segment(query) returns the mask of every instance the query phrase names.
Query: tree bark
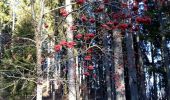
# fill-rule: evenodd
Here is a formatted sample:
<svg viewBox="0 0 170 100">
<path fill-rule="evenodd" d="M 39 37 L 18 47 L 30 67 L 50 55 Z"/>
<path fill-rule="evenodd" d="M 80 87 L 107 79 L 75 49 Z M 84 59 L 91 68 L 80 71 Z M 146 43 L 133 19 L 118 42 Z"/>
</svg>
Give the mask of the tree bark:
<svg viewBox="0 0 170 100">
<path fill-rule="evenodd" d="M 105 40 L 103 40 L 104 44 L 104 50 L 106 50 L 105 53 L 103 61 L 104 66 L 106 69 L 106 78 L 107 92 L 107 100 L 113 100 L 112 96 L 111 85 L 111 76 L 110 78 L 111 74 L 111 70 L 110 70 L 112 66 L 111 62 L 110 59 L 111 61 L 111 56 L 110 49 L 108 43 L 108 39 L 109 41 L 108 37 L 109 33 L 107 31 L 104 35 L 103 39 Z"/>
<path fill-rule="evenodd" d="M 41 51 L 42 43 L 41 39 L 42 31 L 42 24 L 44 23 L 42 23 L 44 11 L 44 0 L 40 0 L 39 4 L 40 2 L 40 17 L 39 17 L 37 29 L 35 29 L 35 33 L 36 47 L 36 56 L 37 60 L 36 63 L 37 67 L 36 65 L 37 69 L 37 78 L 38 76 L 37 83 L 37 93 L 36 100 L 42 100 L 42 88 L 43 90 L 42 85 L 42 80 L 43 82 L 42 73 L 41 64 L 42 56 L 41 58 L 42 50 Z"/>
<path fill-rule="evenodd" d="M 139 43 L 140 39 L 139 41 L 139 37 L 138 32 L 135 37 L 134 35 L 134 48 L 136 61 L 137 73 L 137 78 L 138 82 L 137 82 L 139 85 L 138 89 L 139 93 L 138 91 L 139 95 L 139 100 L 146 100 L 146 95 L 145 80 L 145 75 L 143 65 L 144 67 L 143 62 L 142 56 Z"/>
<path fill-rule="evenodd" d="M 127 61 L 128 71 L 129 77 L 129 81 L 131 96 L 131 100 L 138 100 L 138 93 L 137 82 L 137 78 L 136 74 L 137 75 L 135 63 L 134 49 L 133 44 L 133 40 L 132 33 L 126 33 L 126 38 L 125 36 L 126 42 L 127 56 Z"/>
<path fill-rule="evenodd" d="M 166 70 L 167 76 L 167 99 L 170 100 L 170 64 L 168 52 L 167 44 L 166 37 L 164 36 L 162 36 L 162 43 L 163 47 L 162 45 L 163 51 L 163 59 Z"/>
<path fill-rule="evenodd" d="M 120 34 L 120 32 L 116 31 L 113 32 L 114 50 L 114 58 L 115 74 L 114 76 L 115 78 L 116 95 L 116 100 L 126 100 L 125 95 L 125 89 L 124 74 L 123 59 L 122 44 L 122 40 Z"/>
<path fill-rule="evenodd" d="M 76 71 L 74 65 L 74 59 L 73 48 L 68 48 L 68 54 L 67 52 L 68 56 L 68 59 L 69 57 L 68 62 L 68 67 L 67 65 L 68 71 L 68 86 L 69 92 L 68 96 L 69 100 L 76 100 L 76 94 L 75 81 Z M 67 39 L 69 42 L 73 41 L 73 33 L 70 29 L 70 28 L 73 24 L 73 19 L 71 14 L 69 14 L 66 19 L 66 22 L 68 26 L 66 31 L 67 37 Z M 68 13 L 72 12 L 72 9 L 71 0 L 65 0 L 65 5 L 67 5 L 69 6 L 66 6 L 66 10 Z"/>
</svg>

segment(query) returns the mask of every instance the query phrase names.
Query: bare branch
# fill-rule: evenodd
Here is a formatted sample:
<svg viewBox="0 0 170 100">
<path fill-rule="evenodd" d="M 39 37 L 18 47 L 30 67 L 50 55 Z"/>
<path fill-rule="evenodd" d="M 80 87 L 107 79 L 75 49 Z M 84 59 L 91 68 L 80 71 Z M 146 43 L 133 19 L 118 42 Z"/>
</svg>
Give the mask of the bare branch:
<svg viewBox="0 0 170 100">
<path fill-rule="evenodd" d="M 25 40 L 33 42 L 35 44 L 36 43 L 35 40 L 29 38 L 23 37 L 17 37 L 13 39 L 21 40 Z"/>
</svg>

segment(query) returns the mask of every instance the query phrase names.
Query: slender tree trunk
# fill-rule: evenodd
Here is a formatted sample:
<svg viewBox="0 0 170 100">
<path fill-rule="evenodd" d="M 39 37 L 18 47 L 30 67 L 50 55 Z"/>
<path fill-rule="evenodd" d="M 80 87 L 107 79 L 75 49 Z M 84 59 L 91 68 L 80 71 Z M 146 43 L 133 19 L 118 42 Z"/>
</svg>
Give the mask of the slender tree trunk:
<svg viewBox="0 0 170 100">
<path fill-rule="evenodd" d="M 128 71 L 129 77 L 129 81 L 131 96 L 131 100 L 138 100 L 138 93 L 137 82 L 137 78 L 136 74 L 137 75 L 135 63 L 134 49 L 133 44 L 133 40 L 132 33 L 126 33 L 126 42 L 127 56 L 127 61 Z"/>
<path fill-rule="evenodd" d="M 36 37 L 36 50 L 37 48 L 36 52 L 37 64 L 37 78 L 38 76 L 37 83 L 37 99 L 35 100 L 42 100 L 42 79 L 43 81 L 41 74 L 42 76 L 41 63 L 41 45 L 40 41 L 38 37 Z"/>
<path fill-rule="evenodd" d="M 170 100 L 170 65 L 168 52 L 167 43 L 165 36 L 162 36 L 162 41 L 163 47 L 162 45 L 163 51 L 163 56 L 164 58 L 163 59 L 166 70 L 167 76 L 167 81 L 168 79 L 167 86 L 167 96 L 168 100 Z"/>
<path fill-rule="evenodd" d="M 142 56 L 139 43 L 139 36 L 138 33 L 135 37 L 134 35 L 134 50 L 135 50 L 136 64 L 137 70 L 138 74 L 137 72 L 138 77 L 137 75 L 138 82 L 137 82 L 139 85 L 138 89 L 139 93 L 139 100 L 146 100 L 146 93 L 145 82 L 145 78 L 143 64 Z"/>
<path fill-rule="evenodd" d="M 111 76 L 110 78 L 111 74 L 111 69 L 110 71 L 111 67 L 111 63 L 110 59 L 111 61 L 110 57 L 111 59 L 110 55 L 111 56 L 109 47 L 108 42 L 109 39 L 107 38 L 109 34 L 110 33 L 105 33 L 103 38 L 104 40 L 103 39 L 104 45 L 104 50 L 106 50 L 105 55 L 103 56 L 105 56 L 103 61 L 105 62 L 103 62 L 105 69 L 106 67 L 106 78 L 107 92 L 107 100 L 112 100 L 112 94 L 111 91 L 112 93 L 111 88 Z"/>
<path fill-rule="evenodd" d="M 151 43 L 151 50 L 152 64 L 152 68 L 154 69 L 153 72 L 153 77 L 152 75 L 153 79 L 153 91 L 150 92 L 154 92 L 151 94 L 153 94 L 151 98 L 155 100 L 157 100 L 158 97 L 157 92 L 157 81 L 156 74 L 155 70 L 156 68 L 154 60 L 155 54 L 155 49 L 153 43 Z"/>
<path fill-rule="evenodd" d="M 40 0 L 39 4 L 40 2 L 40 18 L 39 16 L 40 20 L 39 18 L 38 23 L 37 29 L 35 29 L 35 33 L 36 47 L 36 53 L 37 63 L 36 61 L 37 67 L 37 78 L 38 76 L 37 83 L 37 93 L 36 100 L 42 100 L 42 80 L 43 82 L 42 74 L 41 63 L 42 57 L 41 56 L 42 50 L 41 49 L 42 43 L 41 39 L 42 31 L 42 23 L 44 11 L 44 0 Z"/>
<path fill-rule="evenodd" d="M 67 52 L 69 60 L 68 61 L 68 67 L 67 65 L 68 69 L 68 86 L 69 92 L 68 96 L 69 100 L 76 100 L 76 92 L 75 83 L 75 79 L 76 71 L 74 65 L 74 59 L 73 48 L 68 48 L 68 54 Z M 66 19 L 66 22 L 68 26 L 67 31 L 66 29 L 67 39 L 69 42 L 73 41 L 73 33 L 70 29 L 70 28 L 73 24 L 73 19 L 71 14 L 70 13 Z M 66 10 L 68 13 L 72 12 L 72 8 L 71 1 L 73 0 L 65 0 L 65 4 L 70 6 L 66 6 Z"/>
<path fill-rule="evenodd" d="M 76 56 L 76 64 L 75 62 L 76 70 L 76 96 L 77 100 L 80 100 L 80 86 L 81 84 L 80 83 L 81 79 L 80 81 L 80 76 L 78 64 L 79 64 L 78 56 Z M 76 50 L 76 52 L 77 52 L 77 51 Z"/>
<path fill-rule="evenodd" d="M 122 44 L 122 40 L 119 34 L 121 33 L 117 31 L 115 31 L 113 32 L 114 50 L 114 58 L 115 74 L 114 76 L 115 78 L 116 95 L 116 100 L 126 100 L 125 95 L 125 89 L 124 74 L 123 59 Z"/>
<path fill-rule="evenodd" d="M 37 100 L 42 100 L 42 80 L 43 80 L 41 74 L 42 74 L 42 70 L 41 70 L 41 46 L 40 43 L 37 41 L 37 43 L 36 43 L 36 49 L 38 50 L 36 52 L 37 54 L 36 54 L 36 58 L 37 58 L 37 76 L 38 76 L 38 79 L 37 79 Z M 35 39 L 38 40 L 38 39 Z M 36 37 L 37 38 L 37 37 Z"/>
</svg>

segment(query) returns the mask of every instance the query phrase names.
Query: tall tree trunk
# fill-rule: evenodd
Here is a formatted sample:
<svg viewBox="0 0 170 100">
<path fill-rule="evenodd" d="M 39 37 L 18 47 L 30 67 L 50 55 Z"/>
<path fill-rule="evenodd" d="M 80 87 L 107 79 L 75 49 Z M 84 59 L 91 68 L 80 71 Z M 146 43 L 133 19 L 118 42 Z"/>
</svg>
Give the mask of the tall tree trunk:
<svg viewBox="0 0 170 100">
<path fill-rule="evenodd" d="M 114 50 L 114 58 L 115 74 L 114 76 L 115 78 L 116 95 L 116 100 L 126 100 L 125 95 L 125 89 L 124 74 L 123 59 L 122 44 L 122 40 L 120 36 L 120 32 L 116 31 L 113 32 Z"/>
<path fill-rule="evenodd" d="M 76 92 L 75 83 L 75 79 L 76 71 L 74 65 L 74 59 L 73 48 L 68 48 L 68 54 L 67 52 L 68 56 L 68 59 L 69 57 L 68 62 L 68 67 L 67 65 L 68 71 L 68 86 L 69 92 L 68 96 L 69 100 L 76 100 Z M 66 19 L 66 24 L 67 22 L 68 27 L 66 31 L 67 36 L 67 40 L 70 42 L 73 41 L 73 33 L 70 29 L 70 28 L 73 24 L 73 19 L 71 14 L 69 14 Z M 66 6 L 66 10 L 68 13 L 72 12 L 72 8 L 71 1 L 73 0 L 65 0 L 65 4 L 69 6 Z"/>
<path fill-rule="evenodd" d="M 139 85 L 138 89 L 139 93 L 138 91 L 139 95 L 139 100 L 146 100 L 146 94 L 145 81 L 145 77 L 144 70 L 143 65 L 144 67 L 143 63 L 142 56 L 139 43 L 140 39 L 139 41 L 139 37 L 138 32 L 135 37 L 134 35 L 134 44 L 135 56 L 136 60 L 135 58 L 136 62 L 137 72 L 137 78 L 138 82 L 137 82 Z"/>
<path fill-rule="evenodd" d="M 138 100 L 138 93 L 137 82 L 137 78 L 136 74 L 137 75 L 135 63 L 134 49 L 133 44 L 133 40 L 132 33 L 126 33 L 126 39 L 125 37 L 126 41 L 127 56 L 127 57 L 128 75 L 129 73 L 129 81 L 131 96 L 131 100 Z"/>
<path fill-rule="evenodd" d="M 40 2 L 40 15 L 39 17 L 37 29 L 35 29 L 35 33 L 36 47 L 36 55 L 37 61 L 36 63 L 37 67 L 36 65 L 37 69 L 37 78 L 38 76 L 37 83 L 37 93 L 36 100 L 42 100 L 42 80 L 43 82 L 42 73 L 41 64 L 42 56 L 41 58 L 42 49 L 41 51 L 42 43 L 41 39 L 42 31 L 42 23 L 44 11 L 44 0 L 40 0 L 39 4 Z"/>
<path fill-rule="evenodd" d="M 163 52 L 163 56 L 164 58 L 163 59 L 166 70 L 167 76 L 167 82 L 168 80 L 167 85 L 167 91 L 166 89 L 167 93 L 167 96 L 168 100 L 170 100 L 170 62 L 168 52 L 167 44 L 166 37 L 164 36 L 162 36 L 162 44 Z"/>
<path fill-rule="evenodd" d="M 41 63 L 41 42 L 38 36 L 36 36 L 36 51 L 37 65 L 37 78 L 38 76 L 37 83 L 37 99 L 35 100 L 42 100 L 42 79 L 43 81 L 42 76 Z"/>
<path fill-rule="evenodd" d="M 112 96 L 111 85 L 111 70 L 110 70 L 112 66 L 111 61 L 111 55 L 110 51 L 111 47 L 110 49 L 108 42 L 109 38 L 109 34 L 107 31 L 104 35 L 103 39 L 105 40 L 103 40 L 104 44 L 104 50 L 106 50 L 104 57 L 104 61 L 103 59 L 104 63 L 103 61 L 104 66 L 106 69 L 106 78 L 107 92 L 107 100 L 113 100 Z"/>
<path fill-rule="evenodd" d="M 81 81 L 80 76 L 81 78 L 80 69 L 82 67 L 78 67 L 79 61 L 78 56 L 76 56 L 76 64 L 75 62 L 76 70 L 76 96 L 77 100 L 80 100 L 80 89 L 81 83 L 80 85 Z M 76 51 L 77 53 L 77 50 Z"/>
<path fill-rule="evenodd" d="M 156 49 L 153 44 L 152 42 L 151 45 L 151 52 L 152 62 L 152 66 L 151 66 L 153 69 L 152 74 L 153 72 L 152 78 L 153 76 L 153 91 L 150 91 L 154 93 L 152 93 L 152 97 L 151 98 L 155 100 L 159 99 L 158 98 L 157 91 L 157 82 L 156 71 L 155 70 L 156 68 L 154 60 L 156 59 L 154 59 L 155 55 L 155 49 Z"/>
</svg>

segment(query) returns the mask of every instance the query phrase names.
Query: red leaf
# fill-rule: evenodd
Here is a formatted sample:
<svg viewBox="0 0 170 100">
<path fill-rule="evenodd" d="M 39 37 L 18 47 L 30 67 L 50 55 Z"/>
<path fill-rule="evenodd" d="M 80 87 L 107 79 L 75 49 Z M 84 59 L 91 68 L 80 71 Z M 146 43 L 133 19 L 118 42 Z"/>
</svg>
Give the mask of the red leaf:
<svg viewBox="0 0 170 100">
<path fill-rule="evenodd" d="M 46 28 L 48 28 L 48 24 L 45 23 L 44 26 Z"/>
<path fill-rule="evenodd" d="M 110 25 L 114 24 L 113 23 L 112 21 L 109 21 L 105 24 Z"/>
<path fill-rule="evenodd" d="M 137 17 L 136 20 L 137 23 L 150 24 L 151 22 L 151 18 L 147 16 L 143 17 Z"/>
<path fill-rule="evenodd" d="M 60 14 L 65 17 L 68 16 L 68 11 L 67 13 L 66 9 L 62 8 L 60 10 Z"/>
<path fill-rule="evenodd" d="M 113 19 L 118 19 L 120 16 L 120 14 L 118 13 L 114 14 L 113 15 Z"/>
<path fill-rule="evenodd" d="M 141 23 L 143 20 L 143 18 L 141 17 L 137 17 L 136 20 L 137 23 Z"/>
<path fill-rule="evenodd" d="M 80 39 L 81 39 L 83 35 L 79 33 L 79 34 L 76 35 L 75 38 Z"/>
<path fill-rule="evenodd" d="M 122 3 L 121 6 L 122 8 L 126 8 L 128 5 L 126 3 Z"/>
<path fill-rule="evenodd" d="M 55 50 L 57 52 L 61 51 L 62 46 L 58 44 L 57 46 L 56 44 L 54 48 Z"/>
<path fill-rule="evenodd" d="M 87 37 L 92 38 L 95 36 L 93 33 L 90 33 L 86 34 Z"/>
<path fill-rule="evenodd" d="M 121 30 L 125 30 L 128 26 L 128 24 L 120 24 L 119 27 Z"/>
<path fill-rule="evenodd" d="M 101 27 L 107 29 L 107 30 L 111 30 L 111 29 L 108 25 L 104 24 L 102 24 Z"/>
<path fill-rule="evenodd" d="M 89 61 L 90 60 L 93 58 L 89 55 L 87 56 L 85 56 L 84 59 L 85 60 Z"/>
<path fill-rule="evenodd" d="M 62 41 L 61 40 L 59 44 L 63 46 L 67 46 L 67 41 L 63 40 Z"/>
<path fill-rule="evenodd" d="M 91 74 L 88 72 L 84 72 L 85 77 L 86 76 L 89 76 Z"/>
<path fill-rule="evenodd" d="M 73 48 L 76 44 L 76 42 L 72 41 L 70 42 L 68 42 L 67 45 L 68 48 Z"/>
<path fill-rule="evenodd" d="M 114 23 L 113 21 L 114 26 L 117 26 L 119 24 L 116 20 Z"/>
<path fill-rule="evenodd" d="M 88 66 L 89 71 L 90 70 L 94 70 L 94 68 L 91 64 L 90 66 Z"/>
<path fill-rule="evenodd" d="M 82 4 L 85 3 L 85 0 L 76 0 L 77 5 L 78 4 Z"/>
<path fill-rule="evenodd" d="M 136 5 L 134 5 L 132 9 L 133 11 L 137 11 L 138 10 L 138 6 Z"/>
<path fill-rule="evenodd" d="M 91 48 L 87 50 L 87 53 L 92 53 L 93 49 Z"/>
<path fill-rule="evenodd" d="M 86 22 L 87 21 L 87 17 L 84 15 L 83 14 L 81 18 L 82 22 Z"/>
<path fill-rule="evenodd" d="M 90 18 L 89 21 L 90 23 L 94 23 L 95 21 L 95 19 L 94 18 Z"/>
</svg>

